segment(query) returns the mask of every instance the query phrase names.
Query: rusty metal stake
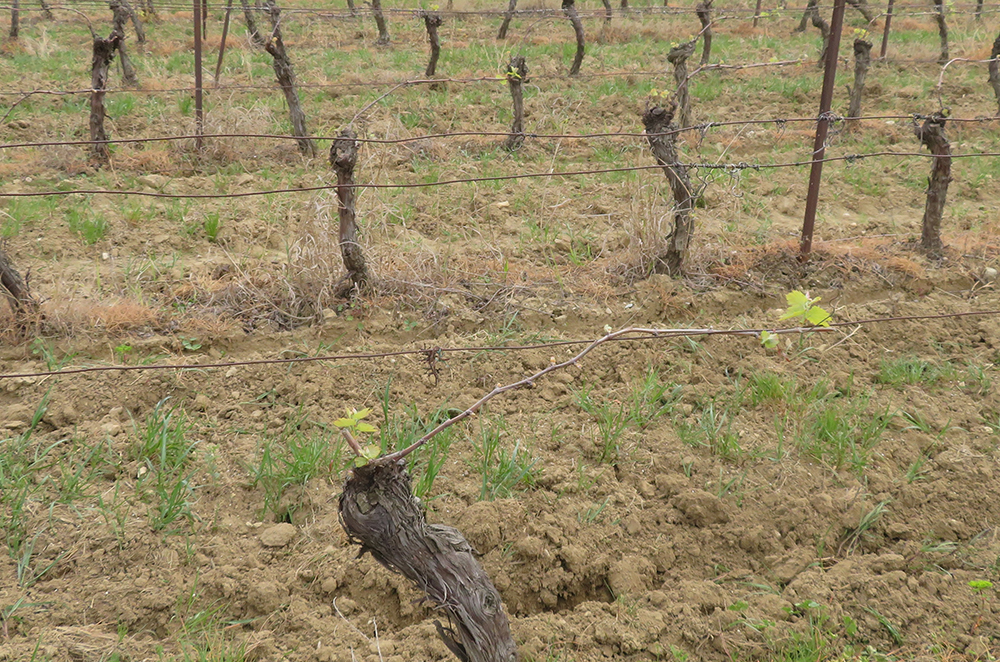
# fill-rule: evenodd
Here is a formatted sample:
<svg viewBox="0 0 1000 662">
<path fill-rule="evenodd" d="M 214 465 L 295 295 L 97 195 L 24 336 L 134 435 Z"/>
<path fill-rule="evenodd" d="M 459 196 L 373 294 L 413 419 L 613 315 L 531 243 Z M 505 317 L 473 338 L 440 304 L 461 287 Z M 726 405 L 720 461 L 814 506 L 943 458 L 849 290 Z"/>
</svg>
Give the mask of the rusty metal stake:
<svg viewBox="0 0 1000 662">
<path fill-rule="evenodd" d="M 835 0 L 831 24 L 829 42 L 827 47 L 819 113 L 812 156 L 812 160 L 800 248 L 800 261 L 805 261 L 811 252 L 813 235 L 820 188 L 826 139 L 828 133 L 841 35 L 846 2 L 845 0 Z"/>
<path fill-rule="evenodd" d="M 225 52 L 227 36 L 230 23 L 233 0 L 228 0 L 226 10 L 222 32 L 219 53 L 215 70 L 214 81 L 214 86 L 217 88 L 219 84 L 219 80 Z"/>
<path fill-rule="evenodd" d="M 894 5 L 894 0 L 888 0 L 885 23 L 881 45 L 880 54 L 879 58 L 884 60 L 886 56 Z"/>
<path fill-rule="evenodd" d="M 203 104 L 202 55 L 202 0 L 193 0 L 193 7 L 194 11 L 193 20 L 194 35 L 195 95 L 196 135 L 196 148 L 200 151 L 203 147 L 203 131 L 204 127 Z"/>
</svg>

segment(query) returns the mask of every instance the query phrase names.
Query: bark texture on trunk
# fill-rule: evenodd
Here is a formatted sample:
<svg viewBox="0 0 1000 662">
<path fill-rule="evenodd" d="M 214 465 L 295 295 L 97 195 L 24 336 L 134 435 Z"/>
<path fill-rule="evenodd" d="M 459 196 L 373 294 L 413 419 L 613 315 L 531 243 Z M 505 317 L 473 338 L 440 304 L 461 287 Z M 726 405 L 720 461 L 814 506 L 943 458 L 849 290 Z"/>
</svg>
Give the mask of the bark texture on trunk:
<svg viewBox="0 0 1000 662">
<path fill-rule="evenodd" d="M 91 146 L 91 155 L 97 164 L 102 165 L 109 163 L 110 151 L 106 142 L 109 138 L 104 125 L 106 113 L 104 102 L 110 66 L 122 40 L 119 32 L 112 32 L 108 39 L 103 39 L 95 36 L 93 40 L 92 75 L 92 80 L 90 105 L 91 109 L 89 122 L 90 134 L 90 140 L 95 142 Z"/>
<path fill-rule="evenodd" d="M 949 184 L 951 180 L 951 147 L 944 133 L 946 118 L 941 114 L 936 114 L 925 119 L 922 125 L 914 125 L 915 135 L 930 151 L 934 156 L 932 168 L 928 183 L 924 216 L 922 222 L 921 248 L 930 255 L 941 256 L 944 247 L 940 235 L 940 229 Z"/>
<path fill-rule="evenodd" d="M 331 147 L 329 158 L 337 177 L 337 186 L 339 225 L 339 240 L 343 261 L 351 283 L 351 289 L 358 290 L 365 288 L 371 279 L 358 237 L 355 206 L 356 194 L 353 176 L 360 146 L 352 129 L 348 128 L 341 131 Z"/>
<path fill-rule="evenodd" d="M 860 117 L 864 86 L 871 59 L 872 43 L 859 38 L 855 39 L 853 48 L 855 57 L 854 83 L 853 87 L 849 87 L 849 105 L 847 119 Z"/>
<path fill-rule="evenodd" d="M 412 495 L 409 478 L 404 469 L 405 462 L 381 464 L 377 462 L 353 469 L 339 501 L 341 522 L 351 541 L 361 544 L 361 553 L 369 552 L 383 566 L 410 579 L 442 610 L 446 612 L 455 629 L 447 628 L 435 622 L 438 633 L 448 648 L 463 662 L 517 662 L 517 652 L 499 594 L 474 556 L 474 550 L 457 529 L 447 526 L 427 523 L 420 501 Z"/>
<path fill-rule="evenodd" d="M 666 108 L 655 106 L 645 112 L 642 119 L 649 144 L 655 159 L 662 168 L 670 186 L 674 200 L 674 222 L 673 229 L 667 240 L 667 248 L 664 254 L 656 258 L 651 268 L 656 273 L 665 273 L 676 276 L 681 275 L 689 250 L 694 228 L 692 214 L 695 197 L 686 167 L 679 162 L 676 146 L 676 134 L 670 133 L 678 128 L 673 123 L 675 105 Z"/>
<path fill-rule="evenodd" d="M 513 151 L 519 149 L 524 141 L 524 127 L 523 84 L 527 82 L 528 69 L 524 56 L 514 56 L 507 67 L 506 77 L 512 97 L 513 107 L 513 119 L 511 131 L 504 144 L 507 149 Z"/>
<path fill-rule="evenodd" d="M 582 22 L 575 8 L 575 0 L 562 0 L 562 8 L 564 13 L 570 20 L 574 30 L 577 47 L 576 53 L 569 74 L 574 76 L 579 74 L 582 62 L 585 52 L 585 37 Z"/>
</svg>

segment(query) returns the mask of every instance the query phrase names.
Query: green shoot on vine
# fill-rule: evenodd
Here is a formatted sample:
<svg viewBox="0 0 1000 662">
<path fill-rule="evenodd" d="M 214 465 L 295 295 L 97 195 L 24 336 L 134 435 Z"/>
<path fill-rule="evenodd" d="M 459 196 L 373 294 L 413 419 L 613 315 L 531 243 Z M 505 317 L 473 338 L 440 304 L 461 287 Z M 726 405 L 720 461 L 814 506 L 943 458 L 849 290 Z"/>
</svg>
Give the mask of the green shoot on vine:
<svg viewBox="0 0 1000 662">
<path fill-rule="evenodd" d="M 377 428 L 363 420 L 371 414 L 371 408 L 366 408 L 361 410 L 348 410 L 346 417 L 335 420 L 333 424 L 342 431 L 350 446 L 357 456 L 353 464 L 358 467 L 366 465 L 370 461 L 376 459 L 381 453 L 381 446 L 377 442 L 368 444 L 362 448 L 352 436 L 351 431 L 363 434 L 369 434 L 378 432 Z"/>
<path fill-rule="evenodd" d="M 821 299 L 820 297 L 813 298 L 797 289 L 786 294 L 787 309 L 779 316 L 779 321 L 796 320 L 814 327 L 828 327 L 831 316 L 825 309 L 816 305 Z M 768 349 L 775 349 L 778 344 L 778 334 L 766 330 L 762 330 L 759 338 L 761 345 Z"/>
</svg>

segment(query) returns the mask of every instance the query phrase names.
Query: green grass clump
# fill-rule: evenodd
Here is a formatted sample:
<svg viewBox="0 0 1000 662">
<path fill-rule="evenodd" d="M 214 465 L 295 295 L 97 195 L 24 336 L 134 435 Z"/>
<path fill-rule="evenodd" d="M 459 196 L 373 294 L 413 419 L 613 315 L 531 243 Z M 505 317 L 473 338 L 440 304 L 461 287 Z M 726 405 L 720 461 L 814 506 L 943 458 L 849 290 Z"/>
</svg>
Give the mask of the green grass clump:
<svg viewBox="0 0 1000 662">
<path fill-rule="evenodd" d="M 917 385 L 932 386 L 940 381 L 952 379 L 955 375 L 954 367 L 949 363 L 938 365 L 913 357 L 901 357 L 903 358 L 884 360 L 880 362 L 880 370 L 873 381 L 898 388 L 908 385 Z"/>
<path fill-rule="evenodd" d="M 481 476 L 480 500 L 493 500 L 511 497 L 516 491 L 529 487 L 533 484 L 539 470 L 535 466 L 537 461 L 522 445 L 521 440 L 517 440 L 512 447 L 503 440 L 508 435 L 506 423 L 502 417 L 495 417 L 488 420 L 481 420 L 479 441 L 472 440 L 475 453 L 474 467 Z"/>
<path fill-rule="evenodd" d="M 260 487 L 264 489 L 263 511 L 272 513 L 280 520 L 289 521 L 297 508 L 296 504 L 282 504 L 282 498 L 290 487 L 305 484 L 315 478 L 331 478 L 340 474 L 344 465 L 341 436 L 337 431 L 319 427 L 307 429 L 305 416 L 301 414 L 288 419 L 279 434 L 266 436 L 261 443 L 259 460 L 250 470 L 252 487 Z"/>
<path fill-rule="evenodd" d="M 77 235 L 88 245 L 92 245 L 104 238 L 109 228 L 109 224 L 104 217 L 99 215 L 93 216 L 86 212 L 75 208 L 71 208 L 66 211 L 66 218 L 70 231 Z"/>
<path fill-rule="evenodd" d="M 585 388 L 575 394 L 575 403 L 584 411 L 593 417 L 598 428 L 600 453 L 598 459 L 600 463 L 609 462 L 613 464 L 619 459 L 623 435 L 630 429 L 643 429 L 662 414 L 671 412 L 680 395 L 680 387 L 672 383 L 662 383 L 657 371 L 650 368 L 641 379 L 629 385 L 627 395 L 619 399 L 600 398 L 594 396 L 592 388 Z"/>
<path fill-rule="evenodd" d="M 390 383 L 384 391 L 382 401 L 383 423 L 380 429 L 380 441 L 382 453 L 384 454 L 407 448 L 449 418 L 449 410 L 443 408 L 439 409 L 426 418 L 421 417 L 413 405 L 399 415 L 390 410 Z M 435 479 L 446 461 L 452 443 L 454 428 L 450 427 L 437 434 L 424 445 L 407 456 L 407 469 L 413 480 L 413 494 L 422 499 L 432 490 Z"/>
<path fill-rule="evenodd" d="M 195 518 L 190 508 L 193 499 L 195 470 L 187 467 L 198 442 L 190 442 L 186 437 L 190 427 L 186 414 L 177 406 L 167 409 L 166 405 L 169 398 L 165 398 L 157 404 L 141 426 L 136 425 L 137 439 L 132 451 L 134 458 L 143 463 L 139 476 L 141 488 L 152 490 L 153 504 L 149 510 L 150 526 L 157 531 L 163 531 L 182 518 L 192 522 Z"/>
<path fill-rule="evenodd" d="M 683 443 L 692 446 L 703 446 L 709 448 L 712 454 L 734 462 L 742 458 L 744 450 L 740 443 L 738 430 L 733 427 L 742 399 L 723 402 L 714 398 L 696 408 L 694 422 L 680 421 L 675 429 Z"/>
<path fill-rule="evenodd" d="M 875 413 L 870 410 L 868 396 L 859 396 L 852 398 L 828 398 L 816 402 L 807 413 L 800 426 L 796 444 L 801 452 L 838 470 L 846 467 L 860 476 L 868 465 L 872 448 L 878 444 L 894 415 L 887 409 Z"/>
</svg>

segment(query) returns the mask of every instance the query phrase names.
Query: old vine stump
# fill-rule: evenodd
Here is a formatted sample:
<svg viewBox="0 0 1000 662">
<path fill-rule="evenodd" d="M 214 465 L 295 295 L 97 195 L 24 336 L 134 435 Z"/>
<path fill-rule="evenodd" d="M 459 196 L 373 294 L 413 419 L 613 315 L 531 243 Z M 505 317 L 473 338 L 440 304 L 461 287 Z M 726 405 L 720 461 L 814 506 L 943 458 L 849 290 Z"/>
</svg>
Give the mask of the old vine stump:
<svg viewBox="0 0 1000 662">
<path fill-rule="evenodd" d="M 389 570 L 401 573 L 416 584 L 449 618 L 452 627 L 446 628 L 437 623 L 438 632 L 449 649 L 463 662 L 516 662 L 517 652 L 499 594 L 474 556 L 472 548 L 457 529 L 447 526 L 427 523 L 419 500 L 411 494 L 409 475 L 405 471 L 405 461 L 386 463 L 375 462 L 354 469 L 346 482 L 339 503 L 341 523 L 351 540 L 361 545 L 361 553 L 370 552 L 375 559 Z"/>
<path fill-rule="evenodd" d="M 918 140 L 929 149 L 934 156 L 931 174 L 928 180 L 925 208 L 922 224 L 921 249 L 929 255 L 937 257 L 942 256 L 944 247 L 940 234 L 940 230 L 949 184 L 951 180 L 951 146 L 945 135 L 946 116 L 940 112 L 925 118 L 922 125 L 914 124 L 914 131 Z"/>
<path fill-rule="evenodd" d="M 667 245 L 664 254 L 656 258 L 652 267 L 653 272 L 677 276 L 682 274 L 694 230 L 694 221 L 692 215 L 695 197 L 687 170 L 687 166 L 679 162 L 676 144 L 676 126 L 673 122 L 676 105 L 672 104 L 665 108 L 657 106 L 647 109 L 642 118 L 650 148 L 658 164 L 662 167 L 672 191 L 674 200 L 674 223 L 672 231 L 667 239 Z"/>
</svg>

